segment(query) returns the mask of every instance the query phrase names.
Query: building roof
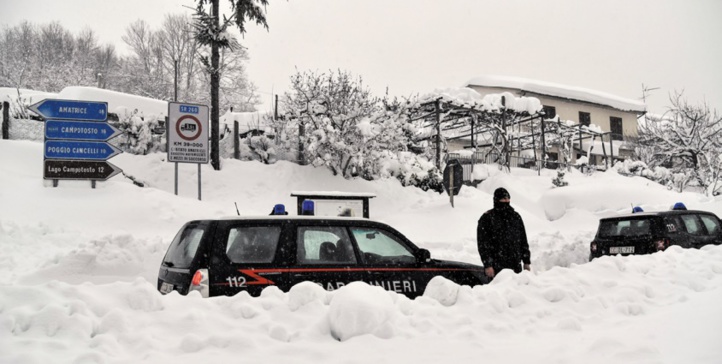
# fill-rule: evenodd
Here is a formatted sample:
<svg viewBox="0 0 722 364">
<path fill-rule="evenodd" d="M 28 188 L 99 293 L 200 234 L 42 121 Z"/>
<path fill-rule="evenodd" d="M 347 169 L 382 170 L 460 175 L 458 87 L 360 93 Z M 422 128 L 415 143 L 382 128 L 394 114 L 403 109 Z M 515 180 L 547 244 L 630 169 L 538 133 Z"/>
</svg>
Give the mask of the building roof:
<svg viewBox="0 0 722 364">
<path fill-rule="evenodd" d="M 640 113 L 646 113 L 646 105 L 642 102 L 637 100 L 624 98 L 611 94 L 603 92 L 579 87 L 569 86 L 554 83 L 521 78 L 504 76 L 487 75 L 473 78 L 468 81 L 464 86 L 494 87 L 520 90 L 548 96 L 587 102 L 611 107 L 619 110 Z"/>
</svg>

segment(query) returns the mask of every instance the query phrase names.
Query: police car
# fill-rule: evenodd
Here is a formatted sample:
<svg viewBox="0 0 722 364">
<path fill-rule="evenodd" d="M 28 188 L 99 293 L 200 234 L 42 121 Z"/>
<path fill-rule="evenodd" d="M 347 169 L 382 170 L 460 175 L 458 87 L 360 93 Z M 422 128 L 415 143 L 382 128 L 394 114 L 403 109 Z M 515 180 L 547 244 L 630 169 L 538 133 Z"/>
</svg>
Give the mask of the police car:
<svg viewBox="0 0 722 364">
<path fill-rule="evenodd" d="M 677 203 L 668 211 L 644 212 L 641 208 L 635 207 L 632 213 L 613 217 L 600 219 L 599 226 L 595 237 L 590 246 L 590 260 L 605 255 L 616 255 L 649 254 L 667 249 L 670 245 L 677 245 L 686 248 L 699 248 L 708 244 L 722 244 L 722 222 L 714 213 L 703 211 L 689 210 L 681 203 Z"/>
<path fill-rule="evenodd" d="M 161 294 L 176 291 L 183 295 L 198 290 L 203 297 L 237 294 L 244 291 L 257 297 L 265 287 L 275 286 L 286 292 L 295 284 L 305 281 L 315 282 L 328 290 L 335 290 L 353 281 L 363 281 L 413 298 L 422 294 L 428 283 L 434 276 L 442 276 L 462 285 L 476 285 L 486 283 L 483 267 L 471 264 L 431 259 L 429 250 L 419 248 L 393 228 L 383 223 L 363 218 L 315 216 L 282 216 L 236 217 L 222 219 L 190 221 L 183 226 L 171 243 L 160 267 L 157 285 Z"/>
</svg>

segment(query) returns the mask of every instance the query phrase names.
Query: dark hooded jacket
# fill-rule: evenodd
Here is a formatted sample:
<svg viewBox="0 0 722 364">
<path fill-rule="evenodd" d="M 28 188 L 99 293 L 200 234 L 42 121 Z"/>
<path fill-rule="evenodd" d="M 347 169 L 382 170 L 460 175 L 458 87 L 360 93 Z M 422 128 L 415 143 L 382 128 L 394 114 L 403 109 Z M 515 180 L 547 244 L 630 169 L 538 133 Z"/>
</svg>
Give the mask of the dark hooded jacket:
<svg viewBox="0 0 722 364">
<path fill-rule="evenodd" d="M 479 253 L 485 268 L 493 267 L 496 273 L 504 269 L 511 269 L 518 273 L 522 271 L 521 263 L 530 264 L 530 253 L 524 225 L 520 215 L 507 203 L 499 202 L 495 193 L 494 208 L 484 213 L 479 219 L 477 229 L 477 241 Z"/>
</svg>

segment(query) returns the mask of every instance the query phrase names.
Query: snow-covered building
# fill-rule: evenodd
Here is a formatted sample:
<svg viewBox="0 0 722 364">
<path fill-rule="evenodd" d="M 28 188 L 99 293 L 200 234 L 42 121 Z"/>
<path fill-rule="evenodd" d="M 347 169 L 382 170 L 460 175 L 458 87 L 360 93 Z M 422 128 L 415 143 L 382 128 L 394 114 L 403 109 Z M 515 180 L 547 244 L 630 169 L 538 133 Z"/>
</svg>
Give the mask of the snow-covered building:
<svg viewBox="0 0 722 364">
<path fill-rule="evenodd" d="M 547 118 L 552 118 L 557 115 L 563 120 L 570 120 L 578 124 L 587 125 L 597 125 L 602 132 L 609 132 L 612 140 L 619 143 L 614 145 L 615 157 L 624 158 L 629 157 L 632 152 L 631 146 L 626 142 L 633 141 L 637 136 L 638 118 L 646 113 L 646 107 L 643 102 L 589 89 L 515 77 L 499 76 L 481 76 L 470 79 L 464 86 L 471 88 L 481 95 L 498 94 L 508 91 L 518 97 L 523 96 L 537 98 L 542 104 Z M 593 148 L 590 162 L 595 164 L 595 156 L 602 153 L 601 148 Z"/>
</svg>

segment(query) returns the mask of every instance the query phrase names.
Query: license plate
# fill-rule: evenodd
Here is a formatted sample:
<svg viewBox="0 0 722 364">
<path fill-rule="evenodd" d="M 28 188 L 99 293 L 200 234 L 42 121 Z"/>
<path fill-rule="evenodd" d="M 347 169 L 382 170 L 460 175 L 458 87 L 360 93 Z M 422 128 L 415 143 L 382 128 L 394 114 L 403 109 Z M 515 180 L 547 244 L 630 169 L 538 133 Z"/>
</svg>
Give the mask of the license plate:
<svg viewBox="0 0 722 364">
<path fill-rule="evenodd" d="M 612 254 L 630 254 L 634 253 L 634 246 L 623 246 L 619 247 L 610 247 L 609 249 L 609 253 Z"/>
<path fill-rule="evenodd" d="M 164 282 L 161 284 L 160 291 L 161 293 L 166 294 L 172 291 L 173 291 L 174 286 L 171 284 Z"/>
</svg>

